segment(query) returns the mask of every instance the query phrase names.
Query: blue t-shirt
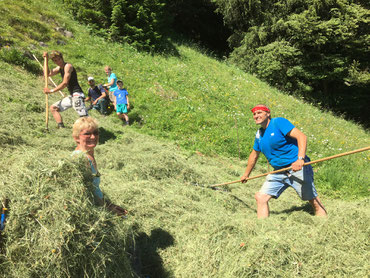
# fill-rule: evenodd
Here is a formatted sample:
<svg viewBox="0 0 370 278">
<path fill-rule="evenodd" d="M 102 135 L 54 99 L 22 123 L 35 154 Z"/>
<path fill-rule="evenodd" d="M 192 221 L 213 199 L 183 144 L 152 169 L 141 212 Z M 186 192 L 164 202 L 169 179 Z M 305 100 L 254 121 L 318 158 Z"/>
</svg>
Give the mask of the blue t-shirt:
<svg viewBox="0 0 370 278">
<path fill-rule="evenodd" d="M 119 90 L 114 91 L 113 95 L 116 96 L 116 104 L 126 104 L 127 106 L 127 101 L 126 96 L 128 96 L 128 94 L 127 90 L 123 89 L 122 90 L 118 89 Z"/>
<path fill-rule="evenodd" d="M 253 148 L 255 151 L 262 152 L 266 157 L 270 164 L 275 169 L 279 169 L 284 168 L 289 166 L 298 159 L 298 149 L 297 140 L 286 135 L 295 127 L 288 119 L 277 117 L 279 118 L 272 118 L 269 124 L 265 130 L 261 128 L 257 131 L 255 139 Z"/>
<path fill-rule="evenodd" d="M 110 87 L 109 90 L 111 92 L 113 92 L 118 89 L 117 82 L 117 78 L 115 74 L 113 73 L 112 72 L 108 78 L 108 83 L 110 83 L 113 78 L 114 82 Z"/>
<path fill-rule="evenodd" d="M 92 98 L 93 102 L 94 101 L 102 95 L 105 91 L 103 87 L 101 86 L 103 85 L 98 85 L 93 88 L 89 88 L 88 91 L 88 96 Z"/>
</svg>

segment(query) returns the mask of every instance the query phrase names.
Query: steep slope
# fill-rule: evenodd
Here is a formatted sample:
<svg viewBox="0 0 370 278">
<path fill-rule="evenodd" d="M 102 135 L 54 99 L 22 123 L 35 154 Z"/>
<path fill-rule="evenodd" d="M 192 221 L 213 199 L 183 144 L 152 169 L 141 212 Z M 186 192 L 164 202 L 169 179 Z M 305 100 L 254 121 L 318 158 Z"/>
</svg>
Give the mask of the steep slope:
<svg viewBox="0 0 370 278">
<path fill-rule="evenodd" d="M 230 192 L 209 190 L 203 186 L 238 179 L 244 170 L 246 161 L 237 159 L 238 153 L 235 117 L 239 128 L 239 142 L 242 158 L 249 152 L 256 127 L 251 120 L 248 109 L 255 103 L 264 102 L 271 106 L 276 114 L 290 118 L 309 136 L 309 149 L 313 159 L 365 146 L 369 141 L 368 133 L 357 126 L 284 95 L 236 69 L 205 56 L 188 46 L 178 45 L 179 57 L 142 54 L 125 45 L 111 44 L 88 34 L 86 27 L 77 25 L 67 17 L 58 5 L 50 1 L 44 3 L 43 13 L 54 19 L 48 28 L 64 25 L 73 31 L 74 39 L 65 39 L 66 45 L 58 46 L 53 38 L 48 47 L 32 50 L 40 57 L 41 50 L 59 48 L 77 68 L 81 83 L 89 74 L 105 81 L 102 69 L 105 64 L 111 65 L 127 85 L 135 107 L 130 114 L 134 126 L 123 129 L 114 114 L 104 118 L 92 113 L 99 120 L 102 134 L 96 155 L 99 168 L 102 174 L 102 189 L 107 196 L 130 211 L 127 219 L 118 218 L 91 204 L 91 192 L 85 189 L 83 168 L 71 162 L 70 155 L 74 147 L 70 128 L 76 117 L 73 111 L 62 113 L 68 128 L 58 131 L 51 119 L 49 134 L 44 131 L 44 101 L 42 79 L 18 66 L 0 61 L 0 197 L 7 196 L 10 200 L 7 226 L 0 239 L 0 277 L 10 277 L 270 277 L 365 277 L 368 272 L 367 251 L 369 214 L 368 193 L 368 153 L 361 154 L 322 164 L 315 168 L 318 189 L 329 213 L 328 219 L 313 218 L 311 209 L 290 190 L 277 201 L 271 203 L 272 216 L 266 221 L 256 221 L 254 195 L 263 180 L 229 186 Z M 30 18 L 39 18 L 41 13 L 33 15 L 38 2 L 34 1 L 27 7 Z M 16 40 L 2 51 L 24 46 Z M 267 171 L 266 163 L 260 162 L 255 173 Z M 50 97 L 50 104 L 60 98 L 55 94 Z"/>
<path fill-rule="evenodd" d="M 259 187 L 262 180 L 256 180 L 244 185 L 229 186 L 231 192 L 215 191 L 202 187 L 217 182 L 237 179 L 243 170 L 245 162 L 218 157 L 210 158 L 179 149 L 176 145 L 137 133 L 132 127 L 124 129 L 111 116 L 104 118 L 95 115 L 100 121 L 102 137 L 96 156 L 102 176 L 102 190 L 113 201 L 129 209 L 130 213 L 127 219 L 120 219 L 92 205 L 89 191 L 84 190 L 83 179 L 78 165 L 71 164 L 69 156 L 74 147 L 70 128 L 44 133 L 42 105 L 38 100 L 42 80 L 1 62 L 2 75 L 1 102 L 1 151 L 0 194 L 11 199 L 8 225 L 1 237 L 0 274 L 5 277 L 32 277 L 36 275 L 46 277 L 247 277 L 253 275 L 257 277 L 295 277 L 299 275 L 306 277 L 361 277 L 366 276 L 368 265 L 365 246 L 367 241 L 369 214 L 368 200 L 356 201 L 341 201 L 321 196 L 329 212 L 328 220 L 312 217 L 309 206 L 297 198 L 291 189 L 278 200 L 271 203 L 272 214 L 268 221 L 257 221 L 253 194 Z M 67 122 L 71 123 L 76 115 L 71 111 L 64 114 Z M 35 107 L 24 112 L 25 106 Z M 20 85 L 13 89 L 14 82 Z"/>
<path fill-rule="evenodd" d="M 78 70 L 80 82 L 85 90 L 87 89 L 86 77 L 93 75 L 99 83 L 106 83 L 106 77 L 103 71 L 104 65 L 110 65 L 129 91 L 133 106 L 130 116 L 134 127 L 140 132 L 171 140 L 188 150 L 197 151 L 209 155 L 220 155 L 245 159 L 251 150 L 256 127 L 251 117 L 250 108 L 259 103 L 264 103 L 270 106 L 273 116 L 282 116 L 289 119 L 309 137 L 308 152 L 312 160 L 368 146 L 369 134 L 357 125 L 334 116 L 328 111 L 322 111 L 299 100 L 275 90 L 257 79 L 229 65 L 202 54 L 193 47 L 182 44 L 177 44 L 178 55 L 165 55 L 140 53 L 127 45 L 113 44 L 90 34 L 88 27 L 79 25 L 72 21 L 56 1 L 45 2 L 43 10 L 38 10 L 37 1 L 27 6 L 13 3 L 6 5 L 7 9 L 18 13 L 15 20 L 6 13 L 2 39 L 9 42 L 9 46 L 2 47 L 0 53 L 5 60 L 32 69 L 39 66 L 33 60 L 18 57 L 21 50 L 26 48 L 40 58 L 43 50 L 59 49 L 64 53 L 66 60 L 73 63 Z M 370 176 L 367 166 L 369 159 L 368 152 L 317 165 L 316 179 L 322 191 L 329 195 L 344 198 L 356 198 L 369 195 L 368 187 Z M 50 34 L 41 38 L 47 39 L 48 47 L 34 47 L 39 43 L 38 28 L 42 34 Z M 65 35 L 65 29 L 72 31 L 73 37 L 68 39 Z M 33 26 L 43 26 L 32 29 L 32 36 L 26 31 Z M 20 13 L 18 9 L 25 9 L 24 16 Z M 262 164 L 266 165 L 265 160 L 261 159 Z M 18 34 L 13 38 L 10 34 Z M 59 76 L 54 79 L 59 82 Z"/>
</svg>

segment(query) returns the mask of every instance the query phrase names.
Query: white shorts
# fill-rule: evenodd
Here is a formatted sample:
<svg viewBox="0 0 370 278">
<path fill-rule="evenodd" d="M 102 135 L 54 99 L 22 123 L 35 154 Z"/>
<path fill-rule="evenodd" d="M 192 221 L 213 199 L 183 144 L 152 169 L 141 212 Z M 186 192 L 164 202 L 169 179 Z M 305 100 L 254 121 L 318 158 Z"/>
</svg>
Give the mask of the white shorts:
<svg viewBox="0 0 370 278">
<path fill-rule="evenodd" d="M 82 93 L 74 93 L 73 96 L 68 96 L 64 98 L 53 104 L 53 106 L 57 107 L 58 108 L 60 112 L 62 112 L 72 107 L 77 112 L 80 117 L 84 116 L 88 116 L 87 110 L 85 106 L 84 99 L 84 94 Z"/>
</svg>

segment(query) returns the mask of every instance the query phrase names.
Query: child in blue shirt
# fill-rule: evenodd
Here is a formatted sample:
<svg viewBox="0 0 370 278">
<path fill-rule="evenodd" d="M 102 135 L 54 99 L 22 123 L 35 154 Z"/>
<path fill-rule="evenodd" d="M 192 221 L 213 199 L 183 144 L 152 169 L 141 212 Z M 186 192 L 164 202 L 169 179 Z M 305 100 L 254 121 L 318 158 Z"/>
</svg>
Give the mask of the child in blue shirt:
<svg viewBox="0 0 370 278">
<path fill-rule="evenodd" d="M 118 89 L 114 91 L 114 105 L 118 116 L 123 122 L 124 120 L 124 125 L 129 125 L 128 109 L 130 109 L 128 94 L 127 90 L 123 88 L 123 83 L 120 79 L 117 82 Z"/>
</svg>

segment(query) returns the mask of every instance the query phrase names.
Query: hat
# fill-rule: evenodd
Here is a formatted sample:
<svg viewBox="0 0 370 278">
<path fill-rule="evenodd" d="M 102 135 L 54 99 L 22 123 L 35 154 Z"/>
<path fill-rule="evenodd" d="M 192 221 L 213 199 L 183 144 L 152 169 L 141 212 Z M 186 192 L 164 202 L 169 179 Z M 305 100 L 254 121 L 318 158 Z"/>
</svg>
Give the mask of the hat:
<svg viewBox="0 0 370 278">
<path fill-rule="evenodd" d="M 91 75 L 90 78 L 89 76 L 87 80 L 90 81 L 94 80 L 94 79 Z"/>
<path fill-rule="evenodd" d="M 119 80 L 115 83 L 122 83 L 123 85 L 123 81 L 121 80 Z"/>
<path fill-rule="evenodd" d="M 56 57 L 60 57 L 63 58 L 63 56 L 61 52 L 54 50 L 50 53 L 50 58 L 52 59 Z"/>
<path fill-rule="evenodd" d="M 255 107 L 251 109 L 252 113 L 253 113 L 258 110 L 260 110 L 270 113 L 270 110 L 267 106 L 263 105 L 256 105 Z"/>
</svg>

